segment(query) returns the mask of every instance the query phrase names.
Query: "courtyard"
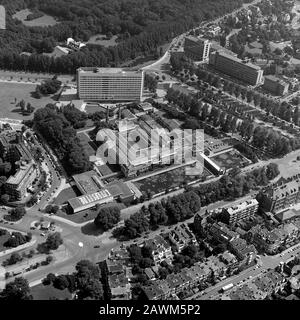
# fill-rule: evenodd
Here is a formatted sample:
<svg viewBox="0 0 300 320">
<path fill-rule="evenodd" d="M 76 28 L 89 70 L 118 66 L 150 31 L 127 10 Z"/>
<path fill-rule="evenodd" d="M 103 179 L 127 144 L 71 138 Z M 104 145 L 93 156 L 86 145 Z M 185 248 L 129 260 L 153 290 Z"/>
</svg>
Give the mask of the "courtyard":
<svg viewBox="0 0 300 320">
<path fill-rule="evenodd" d="M 247 159 L 238 152 L 239 151 L 234 150 L 230 150 L 230 151 L 211 157 L 211 160 L 215 162 L 218 166 L 225 169 L 226 170 L 233 168 L 241 168 L 251 163 L 250 160 Z"/>
</svg>

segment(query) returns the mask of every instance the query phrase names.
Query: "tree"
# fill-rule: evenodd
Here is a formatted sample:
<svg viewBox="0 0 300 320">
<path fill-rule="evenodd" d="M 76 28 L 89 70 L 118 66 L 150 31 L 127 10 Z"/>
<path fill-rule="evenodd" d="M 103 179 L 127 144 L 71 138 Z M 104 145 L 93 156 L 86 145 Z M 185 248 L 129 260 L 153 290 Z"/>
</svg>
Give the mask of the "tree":
<svg viewBox="0 0 300 320">
<path fill-rule="evenodd" d="M 12 253 L 9 259 L 8 259 L 1 264 L 4 266 L 4 267 L 8 265 L 13 265 L 23 260 L 23 258 L 17 253 Z"/>
<path fill-rule="evenodd" d="M 153 77 L 147 74 L 146 74 L 144 78 L 144 83 L 145 87 L 149 89 L 149 91 L 154 92 L 152 93 L 156 92 L 158 80 Z"/>
<path fill-rule="evenodd" d="M 75 276 L 76 278 L 78 299 L 86 299 L 103 300 L 103 290 L 102 285 L 100 281 L 101 277 L 101 273 L 99 267 L 91 262 L 87 260 L 82 260 L 75 267 L 76 271 Z"/>
<path fill-rule="evenodd" d="M 119 207 L 110 207 L 106 208 L 101 208 L 97 216 L 94 221 L 94 223 L 97 227 L 101 228 L 105 231 L 109 230 L 110 229 L 116 225 L 120 220 L 120 211 Z"/>
<path fill-rule="evenodd" d="M 23 207 L 18 207 L 13 209 L 9 212 L 9 213 L 11 217 L 14 221 L 20 220 L 26 213 L 26 209 Z"/>
<path fill-rule="evenodd" d="M 45 285 L 49 285 L 53 284 L 56 279 L 56 277 L 53 273 L 50 273 L 46 276 L 47 277 L 43 279 L 43 284 Z"/>
<path fill-rule="evenodd" d="M 14 301 L 21 300 L 30 300 L 33 298 L 30 294 L 30 290 L 28 282 L 25 278 L 18 277 L 12 282 L 10 282 L 6 284 L 5 288 L 0 295 L 0 300 L 10 300 Z"/>
<path fill-rule="evenodd" d="M 53 282 L 54 287 L 60 290 L 64 290 L 64 289 L 68 288 L 69 284 L 68 278 L 64 275 L 60 275 L 56 277 Z"/>
<path fill-rule="evenodd" d="M 47 238 L 45 243 L 46 247 L 50 250 L 57 250 L 59 246 L 63 244 L 63 239 L 61 238 L 61 234 L 58 232 L 54 232 L 56 233 L 49 234 Z"/>
<path fill-rule="evenodd" d="M 1 197 L 1 201 L 4 205 L 8 204 L 9 200 L 10 200 L 10 196 L 7 194 L 2 194 Z"/>
</svg>

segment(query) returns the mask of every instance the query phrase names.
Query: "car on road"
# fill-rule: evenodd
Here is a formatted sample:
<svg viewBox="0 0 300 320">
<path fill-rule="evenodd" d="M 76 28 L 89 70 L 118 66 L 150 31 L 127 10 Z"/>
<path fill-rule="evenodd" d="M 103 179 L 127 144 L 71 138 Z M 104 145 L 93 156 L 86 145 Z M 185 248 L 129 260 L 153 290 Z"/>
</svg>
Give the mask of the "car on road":
<svg viewBox="0 0 300 320">
<path fill-rule="evenodd" d="M 95 245 L 94 248 L 100 248 L 100 245 Z"/>
<path fill-rule="evenodd" d="M 40 236 L 45 237 L 46 236 L 45 233 L 41 233 Z"/>
</svg>

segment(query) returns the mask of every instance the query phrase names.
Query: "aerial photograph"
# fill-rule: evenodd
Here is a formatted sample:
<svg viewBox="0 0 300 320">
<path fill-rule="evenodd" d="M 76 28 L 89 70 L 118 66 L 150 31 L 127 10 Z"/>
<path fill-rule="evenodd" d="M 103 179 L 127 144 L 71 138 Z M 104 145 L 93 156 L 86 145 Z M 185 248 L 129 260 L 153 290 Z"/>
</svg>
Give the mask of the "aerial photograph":
<svg viewBox="0 0 300 320">
<path fill-rule="evenodd" d="M 55 300 L 97 301 L 97 315 L 131 317 L 135 315 L 197 315 L 208 299 L 223 306 L 242 301 L 259 301 L 300 300 L 300 0 L 0 0 L 0 306 L 13 302 L 16 310 L 21 300 L 51 300 L 46 309 L 58 304 Z"/>
</svg>

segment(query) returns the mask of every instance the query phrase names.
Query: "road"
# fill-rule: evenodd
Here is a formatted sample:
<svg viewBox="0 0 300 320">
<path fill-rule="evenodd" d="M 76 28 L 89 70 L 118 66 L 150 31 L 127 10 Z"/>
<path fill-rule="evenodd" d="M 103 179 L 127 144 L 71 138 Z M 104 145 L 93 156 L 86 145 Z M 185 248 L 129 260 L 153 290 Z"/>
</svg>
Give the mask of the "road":
<svg viewBox="0 0 300 320">
<path fill-rule="evenodd" d="M 64 241 L 64 255 L 60 256 L 60 259 L 49 265 L 24 274 L 24 278 L 28 279 L 29 283 L 37 282 L 43 278 L 50 272 L 59 274 L 64 273 L 73 272 L 77 262 L 83 259 L 88 259 L 95 262 L 98 262 L 105 259 L 109 253 L 111 249 L 116 247 L 121 244 L 115 239 L 111 239 L 111 233 L 107 232 L 102 234 L 99 234 L 92 223 L 84 227 L 76 226 L 71 225 L 63 221 L 58 221 L 42 214 L 39 210 L 46 205 L 51 194 L 53 192 L 58 188 L 61 182 L 61 177 L 56 171 L 56 169 L 43 147 L 42 143 L 35 139 L 35 145 L 40 146 L 49 170 L 52 174 L 52 185 L 42 198 L 40 202 L 27 210 L 26 215 L 21 219 L 23 220 L 8 226 L 12 230 L 26 233 L 30 231 L 37 240 L 36 246 L 45 241 L 45 238 L 41 236 L 41 232 L 37 230 L 31 230 L 32 223 L 38 221 L 43 218 L 45 222 L 54 222 L 58 229 L 61 230 L 61 235 Z M 5 227 L 9 225 L 0 222 L 0 226 Z M 93 247 L 100 244 L 100 248 L 95 248 Z M 2 216 L 7 213 L 2 211 L 1 217 Z M 79 246 L 79 242 L 83 244 L 83 247 Z M 11 281 L 13 277 L 8 280 Z"/>
<path fill-rule="evenodd" d="M 28 232 L 33 222 L 39 220 L 42 216 L 45 221 L 55 222 L 56 226 L 62 230 L 61 234 L 64 241 L 65 256 L 62 260 L 56 261 L 52 264 L 23 275 L 31 283 L 37 283 L 50 272 L 58 274 L 72 272 L 77 262 L 83 259 L 89 259 L 95 262 L 105 259 L 111 249 L 116 247 L 120 244 L 115 239 L 111 239 L 111 233 L 107 232 L 99 235 L 93 228 L 93 225 L 88 225 L 82 228 L 73 226 L 61 221 L 54 220 L 50 217 L 46 217 L 38 211 L 45 205 L 52 192 L 58 188 L 61 182 L 61 177 L 56 171 L 55 167 L 50 159 L 46 154 L 46 150 L 43 150 L 47 164 L 52 175 L 52 184 L 50 188 L 42 198 L 40 202 L 27 210 L 27 214 L 23 218 L 21 222 L 10 226 L 11 230 Z M 49 75 L 23 73 L 4 71 L 0 71 L 0 76 L 5 78 L 7 77 L 28 78 L 44 79 L 49 77 Z M 155 69 L 167 63 L 170 56 L 170 51 L 171 45 L 163 57 L 147 68 L 147 70 L 151 70 L 151 66 Z M 41 243 L 45 240 L 40 235 L 40 231 L 32 230 L 33 235 L 38 239 L 37 243 Z M 237 13 L 241 8 L 231 13 L 218 18 L 213 21 L 206 22 L 206 24 L 214 22 L 216 23 L 226 16 Z M 173 39 L 172 43 L 174 43 L 182 39 L 189 31 Z M 222 205 L 222 202 L 210 205 L 207 209 L 212 209 Z M 70 76 L 61 76 L 62 80 L 71 81 Z M 261 1 L 256 0 L 251 3 L 243 5 L 243 8 Z M 172 195 L 182 192 L 182 190 L 174 191 Z M 100 244 L 100 248 L 93 247 Z M 158 202 L 159 198 L 153 200 Z M 128 216 L 131 214 L 129 209 Z M 38 145 L 42 145 L 37 141 Z M 4 225 L 2 222 L 0 225 Z M 79 245 L 81 242 L 82 246 Z"/>
<path fill-rule="evenodd" d="M 258 264 L 244 271 L 237 275 L 228 278 L 220 282 L 214 286 L 207 289 L 188 298 L 187 300 L 213 300 L 220 299 L 222 295 L 218 292 L 222 289 L 221 288 L 228 284 L 233 283 L 235 287 L 238 285 L 242 285 L 252 281 L 256 278 L 262 275 L 268 271 L 268 269 L 273 269 L 280 264 L 281 261 L 285 262 L 292 258 L 298 254 L 300 254 L 300 244 L 297 244 L 279 254 L 272 256 L 262 256 Z"/>
</svg>

